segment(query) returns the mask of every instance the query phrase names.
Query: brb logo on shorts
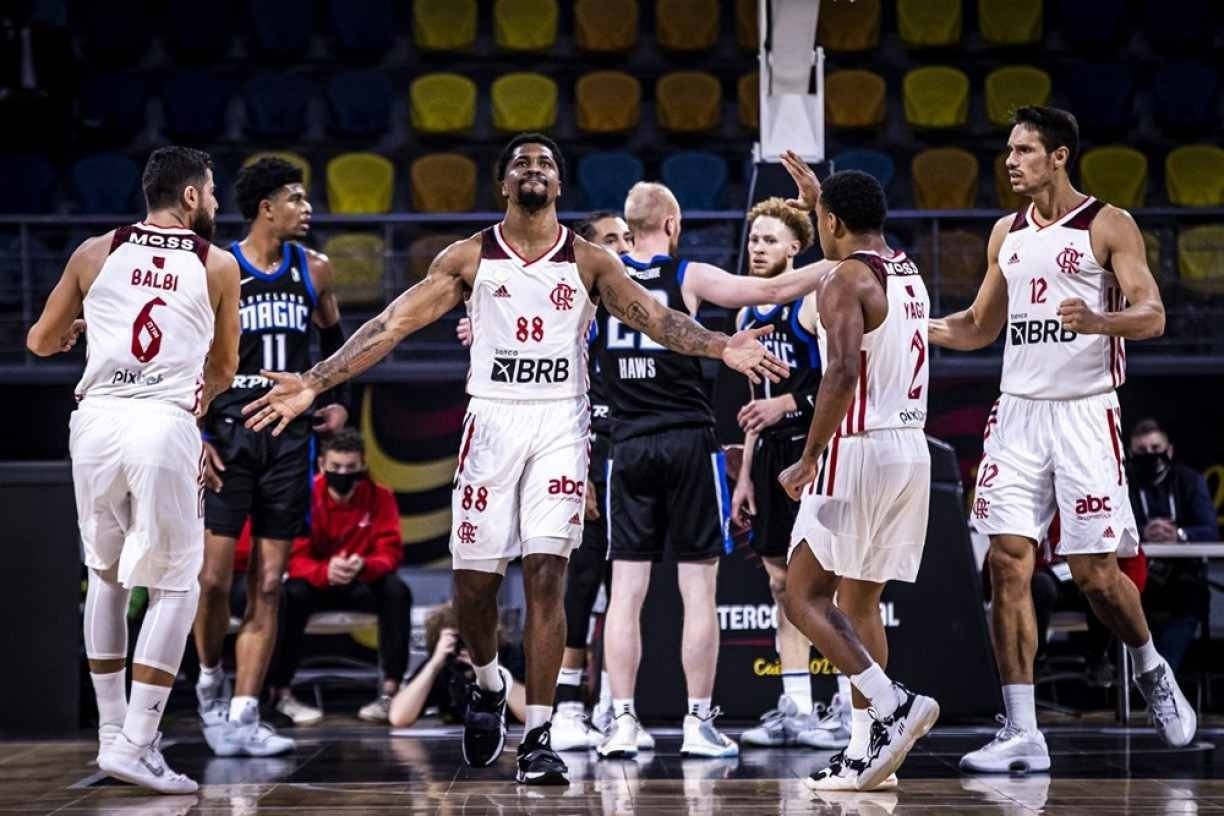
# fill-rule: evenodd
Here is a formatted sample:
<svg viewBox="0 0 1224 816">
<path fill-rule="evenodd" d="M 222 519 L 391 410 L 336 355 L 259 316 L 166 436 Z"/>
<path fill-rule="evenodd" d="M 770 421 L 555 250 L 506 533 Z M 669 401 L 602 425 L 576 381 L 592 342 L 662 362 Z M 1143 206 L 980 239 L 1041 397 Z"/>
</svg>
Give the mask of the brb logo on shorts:
<svg viewBox="0 0 1224 816">
<path fill-rule="evenodd" d="M 1078 274 L 1080 262 L 1084 255 L 1084 253 L 1077 250 L 1071 246 L 1067 246 L 1057 255 L 1055 260 L 1056 264 L 1061 271 L 1066 274 Z"/>
<path fill-rule="evenodd" d="M 973 514 L 974 518 L 981 519 L 988 517 L 990 508 L 990 501 L 982 497 L 978 497 L 975 501 L 973 507 Z"/>
<path fill-rule="evenodd" d="M 458 526 L 456 532 L 456 536 L 461 543 L 466 544 L 471 544 L 475 543 L 477 534 L 477 525 L 465 521 Z"/>
<path fill-rule="evenodd" d="M 1107 515 L 1111 513 L 1111 501 L 1109 496 L 1099 497 L 1088 495 L 1082 498 L 1077 499 L 1074 510 L 1076 515 L 1080 517 L 1098 517 Z"/>
<path fill-rule="evenodd" d="M 583 498 L 585 487 L 585 481 L 575 480 L 563 475 L 560 479 L 550 479 L 548 487 L 548 495 L 555 496 L 573 497 L 579 499 Z"/>
<path fill-rule="evenodd" d="M 550 294 L 550 300 L 557 311 L 567 311 L 573 309 L 573 297 L 576 290 L 564 282 L 559 282 Z"/>
<path fill-rule="evenodd" d="M 569 378 L 569 360 L 565 358 L 550 359 L 546 358 L 525 358 L 496 356 L 493 360 L 491 376 L 492 382 L 513 383 L 560 383 L 567 382 Z"/>
</svg>

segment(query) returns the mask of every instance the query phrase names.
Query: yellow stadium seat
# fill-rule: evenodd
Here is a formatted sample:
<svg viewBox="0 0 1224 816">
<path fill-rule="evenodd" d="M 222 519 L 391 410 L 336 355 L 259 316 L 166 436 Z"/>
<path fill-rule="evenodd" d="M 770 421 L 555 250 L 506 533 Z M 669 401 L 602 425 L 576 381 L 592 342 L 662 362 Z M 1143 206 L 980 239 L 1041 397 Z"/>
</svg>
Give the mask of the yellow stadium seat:
<svg viewBox="0 0 1224 816">
<path fill-rule="evenodd" d="M 1179 272 L 1184 286 L 1191 291 L 1207 295 L 1218 295 L 1224 292 L 1224 224 L 1210 224 L 1186 228 L 1179 234 L 1177 243 Z"/>
<path fill-rule="evenodd" d="M 367 214 L 386 213 L 390 211 L 394 189 L 394 168 L 391 162 L 383 156 L 366 152 L 355 152 L 340 155 L 329 161 L 326 167 L 327 190 L 330 212 L 344 214 Z"/>
<path fill-rule="evenodd" d="M 503 51 L 520 52 L 539 52 L 548 50 L 556 43 L 559 13 L 556 0 L 497 0 L 494 9 L 494 37 L 497 47 Z"/>
<path fill-rule="evenodd" d="M 463 212 L 475 209 L 477 167 L 475 162 L 466 156 L 452 153 L 434 153 L 417 158 L 410 166 L 413 208 L 420 212 Z"/>
<path fill-rule="evenodd" d="M 1083 191 L 1111 204 L 1124 208 L 1131 209 L 1143 206 L 1145 202 L 1148 177 L 1148 160 L 1144 154 L 1132 148 L 1123 146 L 1104 146 L 1085 151 L 1080 161 L 1080 173 Z"/>
<path fill-rule="evenodd" d="M 656 83 L 655 95 L 659 125 L 665 130 L 676 132 L 703 132 L 716 128 L 721 120 L 722 91 L 718 79 L 709 73 L 694 71 L 677 71 L 663 75 Z"/>
<path fill-rule="evenodd" d="M 530 72 L 513 72 L 497 78 L 491 85 L 491 102 L 493 125 L 499 130 L 508 132 L 529 131 L 546 131 L 554 126 L 557 114 L 558 89 L 556 83 L 546 75 Z"/>
<path fill-rule="evenodd" d="M 963 19 L 962 0 L 898 0 L 897 9 L 899 32 L 903 43 L 910 47 L 929 47 L 954 45 L 961 40 Z"/>
<path fill-rule="evenodd" d="M 477 91 L 475 83 L 463 76 L 452 73 L 431 73 L 419 77 L 412 82 L 410 89 L 411 122 L 414 129 L 420 132 L 435 134 L 454 134 L 470 130 L 475 124 Z"/>
<path fill-rule="evenodd" d="M 719 0 L 656 0 L 656 41 L 662 49 L 676 51 L 699 51 L 712 48 L 717 41 L 720 25 Z"/>
<path fill-rule="evenodd" d="M 737 0 L 735 24 L 737 43 L 741 50 L 755 53 L 759 48 L 758 0 Z"/>
<path fill-rule="evenodd" d="M 747 129 L 754 131 L 759 130 L 760 77 L 758 71 L 754 71 L 740 77 L 737 83 L 738 109 L 738 117 L 741 125 Z"/>
<path fill-rule="evenodd" d="M 985 273 L 987 242 L 984 236 L 970 230 L 941 228 L 938 234 L 938 260 L 940 293 L 945 298 L 950 297 L 962 300 L 973 299 Z M 934 242 L 929 230 L 922 230 L 917 237 L 913 251 L 914 260 L 923 272 L 926 279 L 934 285 L 935 251 Z"/>
<path fill-rule="evenodd" d="M 1015 65 L 1001 67 L 989 73 L 985 80 L 985 95 L 988 119 L 993 126 L 1010 127 L 1012 114 L 1020 107 L 1032 105 L 1049 105 L 1052 86 L 1050 75 L 1043 70 L 1031 66 Z"/>
<path fill-rule="evenodd" d="M 886 87 L 884 79 L 879 75 L 867 70 L 851 69 L 832 72 L 825 77 L 826 117 L 827 124 L 838 127 L 872 127 L 884 124 L 886 109 Z"/>
<path fill-rule="evenodd" d="M 636 45 L 638 34 L 638 5 L 636 0 L 579 0 L 574 9 L 574 27 L 576 44 L 580 50 L 599 53 L 622 53 L 630 50 Z"/>
<path fill-rule="evenodd" d="M 640 121 L 641 84 L 635 77 L 620 71 L 596 71 L 584 75 L 578 79 L 575 88 L 578 129 L 591 133 L 621 133 L 635 128 Z"/>
<path fill-rule="evenodd" d="M 1003 209 L 1018 210 L 1029 202 L 1028 198 L 1017 193 L 1012 189 L 1006 167 L 1007 152 L 998 155 L 993 164 L 993 172 L 995 189 L 999 207 Z"/>
<path fill-rule="evenodd" d="M 430 51 L 451 51 L 471 48 L 476 40 L 478 27 L 477 0 L 413 0 L 413 28 L 415 45 L 420 49 Z"/>
<path fill-rule="evenodd" d="M 908 71 L 903 80 L 903 94 L 906 119 L 911 126 L 923 128 L 943 128 L 963 126 L 967 121 L 969 102 L 969 79 L 962 70 L 945 66 L 929 66 Z"/>
<path fill-rule="evenodd" d="M 1213 145 L 1200 144 L 1180 147 L 1170 152 L 1165 161 L 1167 195 L 1172 204 L 1183 206 L 1224 206 L 1224 149 Z"/>
<path fill-rule="evenodd" d="M 829 2 L 821 3 L 818 22 L 817 43 L 831 51 L 861 51 L 873 49 L 879 44 L 881 20 L 881 0 L 857 0 L 853 2 Z"/>
<path fill-rule="evenodd" d="M 451 244 L 464 239 L 468 235 L 452 234 L 440 234 L 423 236 L 414 240 L 409 246 L 408 255 L 409 284 L 414 283 L 424 278 L 433 259 L 444 249 Z"/>
<path fill-rule="evenodd" d="M 1146 257 L 1149 268 L 1152 273 L 1159 278 L 1162 271 L 1160 239 L 1158 235 L 1148 230 L 1141 230 L 1141 234 L 1144 241 Z"/>
<path fill-rule="evenodd" d="M 241 166 L 245 167 L 262 158 L 276 158 L 285 161 L 301 170 L 303 179 L 303 186 L 309 194 L 311 175 L 311 168 L 307 159 L 297 153 L 289 151 L 265 151 L 249 155 L 243 162 Z"/>
<path fill-rule="evenodd" d="M 385 265 L 385 247 L 383 239 L 379 236 L 361 233 L 345 233 L 333 237 L 324 244 L 323 251 L 328 257 L 334 271 L 334 284 L 337 296 L 343 306 L 382 304 L 385 300 L 383 276 Z"/>
<path fill-rule="evenodd" d="M 1042 37 L 1043 14 L 1043 0 L 978 0 L 979 24 L 984 41 L 989 44 L 1009 46 L 1038 43 Z"/>
<path fill-rule="evenodd" d="M 911 164 L 911 176 L 915 206 L 919 209 L 965 209 L 974 207 L 978 188 L 978 177 L 979 167 L 977 159 L 968 151 L 958 148 L 947 147 L 924 150 L 915 156 Z"/>
</svg>

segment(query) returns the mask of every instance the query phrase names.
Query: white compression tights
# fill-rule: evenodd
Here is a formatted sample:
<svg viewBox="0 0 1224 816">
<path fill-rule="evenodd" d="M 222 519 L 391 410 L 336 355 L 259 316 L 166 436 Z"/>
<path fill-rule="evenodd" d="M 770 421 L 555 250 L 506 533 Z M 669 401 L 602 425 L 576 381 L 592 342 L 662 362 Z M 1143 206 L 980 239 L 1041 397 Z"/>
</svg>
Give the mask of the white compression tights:
<svg viewBox="0 0 1224 816">
<path fill-rule="evenodd" d="M 187 591 L 154 589 L 149 589 L 149 606 L 138 638 L 134 656 L 134 663 L 151 667 L 173 675 L 177 674 L 190 630 L 195 617 L 200 591 L 197 582 Z"/>
<path fill-rule="evenodd" d="M 127 613 L 129 593 L 117 580 L 117 564 L 105 571 L 90 570 L 84 611 L 83 630 L 87 657 L 92 660 L 104 660 L 127 659 Z"/>
</svg>

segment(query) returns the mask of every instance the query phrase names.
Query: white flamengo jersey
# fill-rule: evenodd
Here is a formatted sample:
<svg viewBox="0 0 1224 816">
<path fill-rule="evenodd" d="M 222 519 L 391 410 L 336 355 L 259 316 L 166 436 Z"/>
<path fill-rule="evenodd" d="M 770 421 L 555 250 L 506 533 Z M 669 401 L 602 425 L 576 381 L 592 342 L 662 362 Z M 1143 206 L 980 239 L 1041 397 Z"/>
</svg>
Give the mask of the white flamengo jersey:
<svg viewBox="0 0 1224 816">
<path fill-rule="evenodd" d="M 884 288 L 888 304 L 888 313 L 880 325 L 863 335 L 860 353 L 860 373 L 853 400 L 837 432 L 840 437 L 881 429 L 924 428 L 927 409 L 929 371 L 928 340 L 929 296 L 922 278 L 915 264 L 901 251 L 888 259 L 875 252 L 863 251 L 852 254 L 847 259 L 860 261 L 869 267 Z M 817 320 L 817 335 L 822 360 L 829 360 L 828 339 L 824 325 Z"/>
<path fill-rule="evenodd" d="M 1080 205 L 1049 225 L 1039 225 L 1032 204 L 1016 214 L 1000 248 L 998 262 L 1008 286 L 1008 330 L 1003 360 L 1001 392 L 1029 399 L 1076 399 L 1110 392 L 1125 382 L 1125 347 L 1121 337 L 1082 334 L 1063 328 L 1058 313 L 1059 303 L 1070 298 L 1081 298 L 1090 309 L 1099 312 L 1121 311 L 1126 303 L 1113 271 L 1103 267 L 1093 253 L 1089 226 L 1105 204 L 1089 196 Z"/>
<path fill-rule="evenodd" d="M 467 390 L 472 397 L 512 400 L 562 399 L 586 395 L 588 389 L 587 334 L 596 309 L 581 280 L 575 258 L 573 232 L 560 226 L 556 241 L 544 254 L 533 260 L 522 259 L 504 238 L 500 224 L 483 231 L 481 255 L 467 306 L 473 335 Z"/>
<path fill-rule="evenodd" d="M 107 259 L 83 300 L 87 357 L 84 373 L 75 391 L 78 401 L 99 396 L 161 401 L 195 413 L 201 395 L 204 363 L 213 340 L 215 316 L 209 295 L 205 262 L 211 245 L 191 230 L 159 228 L 143 223 L 116 228 Z"/>
</svg>

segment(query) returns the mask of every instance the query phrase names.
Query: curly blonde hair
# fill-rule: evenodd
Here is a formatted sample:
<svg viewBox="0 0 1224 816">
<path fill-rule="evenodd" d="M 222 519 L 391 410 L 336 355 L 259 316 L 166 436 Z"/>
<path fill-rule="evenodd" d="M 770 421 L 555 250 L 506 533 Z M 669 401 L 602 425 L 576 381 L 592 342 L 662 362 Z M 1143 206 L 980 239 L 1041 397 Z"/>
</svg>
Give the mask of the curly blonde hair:
<svg viewBox="0 0 1224 816">
<path fill-rule="evenodd" d="M 749 226 L 758 218 L 763 216 L 775 218 L 782 222 L 792 233 L 800 244 L 800 252 L 806 251 L 813 245 L 815 238 L 814 227 L 808 213 L 787 205 L 781 197 L 772 197 L 759 202 L 748 211 L 746 218 Z"/>
</svg>

